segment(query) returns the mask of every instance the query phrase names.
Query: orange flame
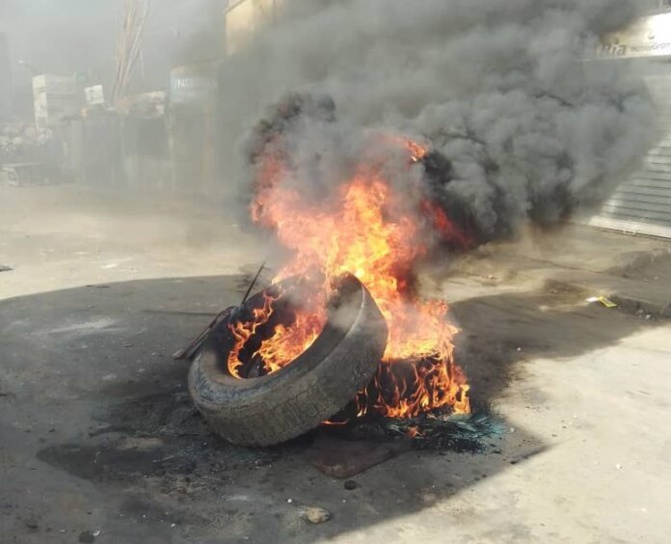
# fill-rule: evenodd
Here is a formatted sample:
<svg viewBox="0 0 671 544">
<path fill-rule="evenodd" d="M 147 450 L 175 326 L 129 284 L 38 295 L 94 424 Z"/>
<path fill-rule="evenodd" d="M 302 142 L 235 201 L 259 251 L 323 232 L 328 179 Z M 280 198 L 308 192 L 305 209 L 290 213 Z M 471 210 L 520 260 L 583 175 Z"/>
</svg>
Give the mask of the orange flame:
<svg viewBox="0 0 671 544">
<path fill-rule="evenodd" d="M 313 290 L 301 290 L 301 304 L 297 311 L 292 312 L 293 321 L 287 324 L 279 323 L 273 325 L 271 341 L 263 341 L 249 359 L 260 362 L 265 374 L 276 372 L 307 350 L 321 333 L 327 319 L 324 292 Z M 229 353 L 227 364 L 229 372 L 233 377 L 242 378 L 242 370 L 245 365 L 242 352 L 252 337 L 259 334 L 261 328 L 269 324 L 276 312 L 276 303 L 282 298 L 290 298 L 298 294 L 282 290 L 272 294 L 263 292 L 263 306 L 251 309 L 253 317 L 250 321 L 234 321 L 228 325 L 235 342 Z"/>
<path fill-rule="evenodd" d="M 453 338 L 459 330 L 447 320 L 448 306 L 441 300 L 420 300 L 413 288 L 413 264 L 428 251 L 422 239 L 418 208 L 425 214 L 433 214 L 432 221 L 447 229 L 450 221 L 436 209 L 421 204 L 415 208 L 373 169 L 364 166 L 330 198 L 320 202 L 313 202 L 282 182 L 289 175 L 278 157 L 265 156 L 260 167 L 256 198 L 252 207 L 252 216 L 255 221 L 274 230 L 280 242 L 294 252 L 292 260 L 276 275 L 275 282 L 293 276 L 307 277 L 317 271 L 324 276 L 324 293 L 328 293 L 332 280 L 344 273 L 352 273 L 367 287 L 387 321 L 389 336 L 385 354 L 371 385 L 357 396 L 358 414 L 372 413 L 388 417 L 411 417 L 445 406 L 451 406 L 456 413 L 468 413 L 470 407 L 465 376 L 453 360 Z M 253 356 L 262 356 L 266 370 L 271 372 L 286 366 L 312 344 L 322 330 L 326 320 L 325 306 L 328 295 L 308 303 L 311 311 L 300 311 L 292 324 L 278 326 Z M 254 322 L 238 324 L 231 328 L 237 342 L 229 357 L 229 368 L 236 377 L 241 364 L 239 352 L 261 324 L 267 323 L 273 312 L 273 300 L 268 298 L 263 308 L 256 311 Z M 420 160 L 426 153 L 424 147 L 402 139 L 412 161 Z"/>
</svg>

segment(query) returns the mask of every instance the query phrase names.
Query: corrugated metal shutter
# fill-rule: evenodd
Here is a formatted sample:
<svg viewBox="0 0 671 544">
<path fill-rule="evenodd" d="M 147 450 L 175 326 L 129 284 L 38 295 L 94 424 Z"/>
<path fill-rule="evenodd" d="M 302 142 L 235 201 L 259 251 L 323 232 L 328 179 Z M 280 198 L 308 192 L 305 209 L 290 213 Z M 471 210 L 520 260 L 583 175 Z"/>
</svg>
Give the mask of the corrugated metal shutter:
<svg viewBox="0 0 671 544">
<path fill-rule="evenodd" d="M 603 207 L 599 215 L 593 218 L 589 223 L 595 226 L 631 232 L 671 238 L 671 76 L 652 76 L 645 79 L 658 108 L 660 125 L 662 129 L 662 136 L 659 142 L 649 151 L 644 160 L 642 168 L 630 179 L 621 185 Z"/>
</svg>

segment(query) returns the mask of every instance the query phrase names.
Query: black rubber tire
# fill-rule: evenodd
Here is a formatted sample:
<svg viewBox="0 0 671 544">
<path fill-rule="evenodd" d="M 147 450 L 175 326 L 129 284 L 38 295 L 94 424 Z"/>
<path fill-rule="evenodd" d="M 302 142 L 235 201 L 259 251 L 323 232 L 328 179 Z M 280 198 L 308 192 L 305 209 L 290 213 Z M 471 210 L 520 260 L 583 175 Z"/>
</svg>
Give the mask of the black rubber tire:
<svg viewBox="0 0 671 544">
<path fill-rule="evenodd" d="M 247 379 L 235 379 L 225 370 L 230 346 L 230 334 L 227 320 L 218 325 L 193 363 L 189 373 L 189 391 L 197 407 L 215 432 L 231 443 L 246 446 L 268 446 L 284 442 L 303 434 L 339 412 L 347 404 L 369 383 L 377 368 L 385 350 L 388 332 L 385 320 L 369 292 L 357 279 L 350 275 L 337 309 L 331 311 L 324 330 L 311 347 L 289 365 L 277 372 L 263 377 Z"/>
</svg>

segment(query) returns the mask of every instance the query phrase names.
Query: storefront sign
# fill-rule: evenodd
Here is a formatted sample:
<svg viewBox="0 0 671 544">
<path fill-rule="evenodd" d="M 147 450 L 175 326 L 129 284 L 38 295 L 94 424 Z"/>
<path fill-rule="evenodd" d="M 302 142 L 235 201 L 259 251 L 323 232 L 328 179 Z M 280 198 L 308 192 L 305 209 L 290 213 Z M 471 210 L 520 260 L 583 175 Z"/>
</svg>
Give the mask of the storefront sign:
<svg viewBox="0 0 671 544">
<path fill-rule="evenodd" d="M 599 58 L 631 58 L 665 56 L 671 55 L 671 12 L 641 18 L 632 25 L 624 30 L 607 35 L 602 38 L 598 54 Z"/>
</svg>

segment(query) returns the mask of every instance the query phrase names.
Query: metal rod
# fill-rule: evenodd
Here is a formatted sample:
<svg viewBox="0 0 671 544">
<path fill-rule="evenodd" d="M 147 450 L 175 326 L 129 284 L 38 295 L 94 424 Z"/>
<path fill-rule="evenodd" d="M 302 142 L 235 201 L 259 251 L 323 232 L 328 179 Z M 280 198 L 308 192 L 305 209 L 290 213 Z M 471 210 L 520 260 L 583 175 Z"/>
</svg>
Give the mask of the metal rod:
<svg viewBox="0 0 671 544">
<path fill-rule="evenodd" d="M 247 290 L 242 300 L 241 305 L 245 303 L 250 295 L 252 290 L 257 282 L 260 275 L 264 269 L 266 265 L 267 261 L 267 258 L 261 265 L 255 276 L 252 281 Z"/>
<path fill-rule="evenodd" d="M 194 338 L 186 347 L 175 352 L 172 356 L 175 360 L 190 359 L 197 353 L 208 337 L 210 332 L 222 317 L 229 309 L 227 309 L 218 313 L 216 316 L 205 329 L 201 331 L 199 335 Z M 239 306 L 241 306 L 246 302 L 266 265 L 267 258 L 261 265 L 247 290 L 243 299 Z"/>
</svg>

